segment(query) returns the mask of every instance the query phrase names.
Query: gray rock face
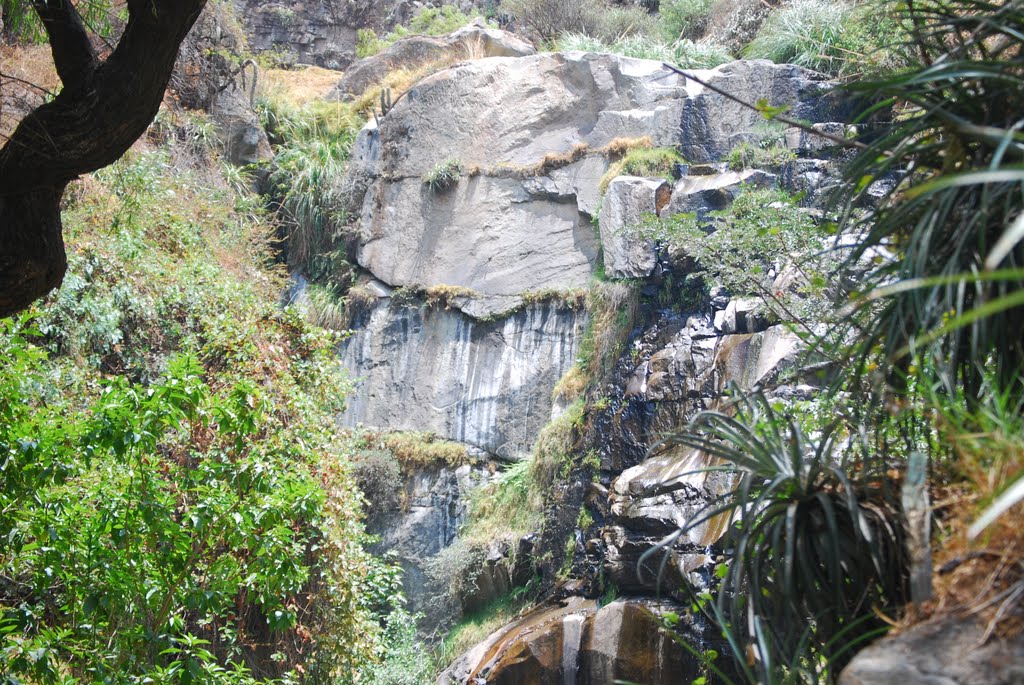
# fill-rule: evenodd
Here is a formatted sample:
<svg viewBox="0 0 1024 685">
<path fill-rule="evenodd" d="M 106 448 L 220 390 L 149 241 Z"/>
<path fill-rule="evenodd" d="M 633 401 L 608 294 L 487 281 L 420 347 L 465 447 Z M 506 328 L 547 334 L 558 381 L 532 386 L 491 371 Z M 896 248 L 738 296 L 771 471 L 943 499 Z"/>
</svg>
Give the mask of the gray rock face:
<svg viewBox="0 0 1024 685">
<path fill-rule="evenodd" d="M 694 527 L 664 551 L 647 560 L 641 573 L 637 572 L 640 559 L 666 536 L 680 528 L 711 499 L 727 491 L 732 481 L 721 475 L 694 472 L 712 464 L 706 456 L 689 449 L 673 448 L 660 452 L 623 471 L 612 482 L 609 494 L 609 523 L 604 530 L 604 572 L 621 588 L 646 592 L 672 592 L 686 582 L 699 586 L 705 583 L 716 556 L 712 548 L 725 532 L 729 522 L 720 517 Z M 625 405 L 614 409 L 628 424 L 619 423 L 613 442 L 635 441 L 636 454 L 646 454 L 646 450 L 670 431 L 685 423 L 698 409 L 714 406 L 723 388 L 731 381 L 746 390 L 757 384 L 772 384 L 779 371 L 789 364 L 801 348 L 800 339 L 779 325 L 754 335 L 730 335 L 715 337 L 701 320 L 693 319 L 638 366 L 626 384 Z M 621 470 L 621 449 L 608 451 L 608 470 Z M 646 407 L 646 414 L 636 411 Z M 668 563 L 661 565 L 666 554 Z"/>
<path fill-rule="evenodd" d="M 459 467 L 434 466 L 415 470 L 405 481 L 404 504 L 401 508 L 374 516 L 368 523 L 368 532 L 381 537 L 376 549 L 395 551 L 404 570 L 403 587 L 413 612 L 422 610 L 431 589 L 424 571 L 424 562 L 452 544 L 468 513 L 469 497 L 473 491 L 487 484 L 492 476 L 492 470 L 485 465 L 464 465 Z"/>
<path fill-rule="evenodd" d="M 588 218 L 580 213 L 575 202 L 552 201 L 543 197 L 531 197 L 519 179 L 484 177 L 469 178 L 442 194 L 433 193 L 418 176 L 375 183 L 367 194 L 363 212 L 362 237 L 358 255 L 359 264 L 392 286 L 443 285 L 455 286 L 473 291 L 483 308 L 472 311 L 482 316 L 492 316 L 519 305 L 523 294 L 533 290 L 582 288 L 588 286 L 599 247 Z"/>
<path fill-rule="evenodd" d="M 599 221 L 600 232 L 606 276 L 613 278 L 645 278 L 653 273 L 657 260 L 654 244 L 637 233 L 645 214 L 655 215 L 668 201 L 670 194 L 669 186 L 665 181 L 627 176 L 621 176 L 612 180 L 606 193 Z"/>
<path fill-rule="evenodd" d="M 883 639 L 858 653 L 840 676 L 838 685 L 1018 685 L 1024 681 L 1024 640 L 1020 635 L 1006 642 L 995 638 L 982 643 L 985 626 L 968 619 L 947 618 L 943 620 L 918 625 L 901 634 Z"/>
<path fill-rule="evenodd" d="M 721 66 L 711 72 L 696 72 L 699 78 L 750 104 L 766 98 L 771 106 L 788 106 L 787 116 L 812 121 L 839 121 L 846 118 L 838 102 L 827 96 L 827 87 L 822 76 L 793 65 L 776 65 L 763 60 L 735 62 Z M 682 113 L 681 149 L 685 158 L 693 162 L 706 162 L 720 159 L 739 143 L 745 140 L 756 142 L 757 125 L 765 120 L 761 114 L 693 82 Z"/>
<path fill-rule="evenodd" d="M 401 98 L 377 127 L 364 130 L 357 145 L 359 163 L 344 184 L 356 189 L 368 185 L 361 212 L 360 265 L 389 285 L 453 285 L 475 291 L 481 303 L 473 311 L 488 317 L 518 303 L 526 290 L 585 288 L 593 271 L 598 246 L 589 222 L 598 202 L 595 182 L 608 166 L 601 149 L 617 139 L 649 137 L 655 146 L 700 146 L 712 156 L 726 153 L 759 114 L 735 114 L 725 101 L 655 62 L 608 55 L 557 53 L 518 58 L 497 57 L 464 64 L 426 78 Z M 814 120 L 822 86 L 809 71 L 761 62 L 735 64 L 698 72 L 707 81 L 749 90 L 768 89 L 785 101 L 807 98 L 794 106 L 800 114 Z M 462 163 L 466 175 L 453 187 L 440 193 L 429 190 L 422 177 L 437 165 L 452 160 Z M 649 251 L 643 253 L 627 271 L 642 274 L 650 261 Z M 697 135 L 694 121 L 703 117 L 706 124 Z M 606 248 L 613 256 L 622 252 L 612 243 Z M 623 205 L 621 213 L 643 211 Z"/>
<path fill-rule="evenodd" d="M 342 421 L 347 425 L 363 424 L 390 429 L 430 430 L 447 439 L 467 443 L 506 460 L 520 459 L 529 453 L 539 431 L 551 418 L 551 389 L 575 362 L 578 338 L 586 321 L 585 315 L 550 304 L 532 305 L 501 321 L 479 322 L 455 310 L 392 306 L 385 300 L 371 311 L 365 325 L 343 344 L 340 351 L 343 362 L 354 378 L 360 378 Z"/>
<path fill-rule="evenodd" d="M 421 36 L 410 36 L 399 40 L 379 53 L 356 62 L 345 73 L 328 98 L 341 100 L 362 94 L 367 88 L 378 83 L 390 72 L 397 69 L 413 69 L 432 62 L 443 60 L 455 61 L 499 56 L 516 57 L 535 53 L 533 46 L 502 30 L 489 28 L 480 24 L 472 24 L 443 37 Z"/>
</svg>

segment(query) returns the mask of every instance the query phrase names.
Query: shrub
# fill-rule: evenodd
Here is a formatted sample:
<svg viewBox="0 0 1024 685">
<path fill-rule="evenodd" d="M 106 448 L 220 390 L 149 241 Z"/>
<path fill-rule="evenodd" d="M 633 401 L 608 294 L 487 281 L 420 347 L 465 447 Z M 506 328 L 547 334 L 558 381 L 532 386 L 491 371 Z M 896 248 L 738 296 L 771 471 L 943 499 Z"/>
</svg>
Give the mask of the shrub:
<svg viewBox="0 0 1024 685">
<path fill-rule="evenodd" d="M 453 187 L 458 183 L 465 169 L 461 161 L 454 159 L 449 159 L 436 165 L 421 178 L 423 182 L 432 193 L 440 193 Z"/>
<path fill-rule="evenodd" d="M 628 57 L 672 63 L 681 68 L 712 68 L 733 59 L 724 49 L 712 44 L 698 44 L 685 39 L 670 43 L 663 43 L 643 35 L 630 36 L 607 43 L 601 39 L 574 32 L 561 34 L 556 43 L 556 49 L 560 51 L 577 51 L 616 54 Z"/>
<path fill-rule="evenodd" d="M 400 494 L 403 488 L 402 469 L 398 460 L 390 450 L 360 450 L 353 455 L 353 475 L 372 513 L 386 512 L 397 508 Z"/>
<path fill-rule="evenodd" d="M 896 69 L 906 64 L 894 46 L 900 39 L 898 25 L 889 9 L 874 1 L 858 8 L 851 4 L 821 0 L 795 0 L 770 14 L 755 38 L 744 50 L 744 56 L 796 64 L 834 76 L 850 76 Z"/>
<path fill-rule="evenodd" d="M 661 33 L 664 39 L 671 41 L 676 41 L 682 39 L 697 39 L 702 35 L 708 23 L 709 13 L 713 0 L 662 0 L 659 7 L 659 16 Z"/>
<path fill-rule="evenodd" d="M 741 171 L 749 169 L 771 169 L 780 167 L 785 164 L 796 159 L 796 154 L 791 150 L 781 145 L 773 144 L 766 146 L 745 141 L 739 144 L 730 151 L 726 159 L 729 168 L 735 171 Z"/>
<path fill-rule="evenodd" d="M 378 37 L 372 29 L 361 29 L 357 31 L 356 55 L 361 58 L 368 57 L 380 52 L 404 37 L 411 35 L 439 36 L 448 34 L 469 24 L 473 19 L 451 4 L 438 7 L 423 6 L 412 18 L 407 26 L 399 26 L 382 38 Z"/>
<path fill-rule="evenodd" d="M 643 9 L 636 6 L 612 6 L 604 0 L 588 0 L 572 3 L 555 0 L 505 0 L 501 8 L 542 40 L 551 44 L 564 33 L 580 33 L 609 42 L 635 35 L 654 35 L 656 31 L 656 20 Z"/>
</svg>

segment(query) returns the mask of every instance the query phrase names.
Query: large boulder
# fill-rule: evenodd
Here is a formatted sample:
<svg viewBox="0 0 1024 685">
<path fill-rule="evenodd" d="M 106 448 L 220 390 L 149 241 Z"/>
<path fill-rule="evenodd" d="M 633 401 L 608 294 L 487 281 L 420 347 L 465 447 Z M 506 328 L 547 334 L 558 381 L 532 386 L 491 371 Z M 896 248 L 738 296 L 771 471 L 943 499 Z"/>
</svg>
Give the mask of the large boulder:
<svg viewBox="0 0 1024 685">
<path fill-rule="evenodd" d="M 858 653 L 840 676 L 838 685 L 1018 685 L 1024 682 L 1024 639 L 1020 634 L 1008 639 L 991 638 L 984 640 L 986 626 L 970 618 L 947 617 L 939 620 L 917 625 L 902 633 L 883 639 Z"/>
<path fill-rule="evenodd" d="M 355 62 L 345 73 L 332 92 L 328 95 L 328 99 L 343 100 L 362 94 L 366 89 L 382 81 L 387 74 L 398 69 L 414 69 L 433 62 L 454 61 L 499 56 L 513 57 L 530 55 L 536 52 L 533 46 L 504 31 L 487 27 L 480 19 L 473 23 L 446 36 L 438 37 L 414 35 L 400 39 L 379 53 Z"/>
<path fill-rule="evenodd" d="M 651 275 L 657 263 L 657 258 L 653 241 L 644 237 L 640 227 L 648 215 L 656 216 L 659 210 L 667 204 L 671 193 L 669 184 L 663 180 L 621 176 L 612 180 L 608 187 L 599 220 L 599 225 L 606 276 L 613 278 L 645 278 Z"/>
<path fill-rule="evenodd" d="M 794 65 L 779 65 L 763 60 L 750 60 L 730 63 L 717 68 L 712 74 L 693 72 L 702 80 L 745 103 L 754 103 L 766 99 L 771 106 L 785 108 L 787 116 L 813 122 L 846 120 L 848 105 L 829 95 L 829 85 L 821 75 Z M 692 162 L 705 162 L 721 159 L 741 141 L 758 142 L 758 130 L 765 120 L 761 113 L 695 82 L 691 82 L 690 96 L 686 100 L 681 121 L 682 134 L 681 147 L 684 156 Z"/>
</svg>

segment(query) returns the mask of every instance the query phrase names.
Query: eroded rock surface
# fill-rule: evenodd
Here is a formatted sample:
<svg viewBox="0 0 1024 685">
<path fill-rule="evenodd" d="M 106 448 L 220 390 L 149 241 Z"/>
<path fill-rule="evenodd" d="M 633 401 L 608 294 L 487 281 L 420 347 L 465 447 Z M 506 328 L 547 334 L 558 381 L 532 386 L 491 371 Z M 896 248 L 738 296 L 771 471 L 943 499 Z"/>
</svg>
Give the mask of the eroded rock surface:
<svg viewBox="0 0 1024 685">
<path fill-rule="evenodd" d="M 433 308 L 422 305 L 405 307 L 382 298 L 340 350 L 343 363 L 358 380 L 343 420 L 347 425 L 363 424 L 399 430 L 432 431 L 444 437 L 471 445 L 505 460 L 516 460 L 528 455 L 541 428 L 552 418 L 551 389 L 575 362 L 578 340 L 587 317 L 582 313 L 550 303 L 532 305 L 502 320 L 480 322 L 455 309 Z"/>
<path fill-rule="evenodd" d="M 675 685 L 693 678 L 699 671 L 699 663 L 664 631 L 659 616 L 667 611 L 679 612 L 682 607 L 661 601 L 641 599 L 619 599 L 599 608 L 597 601 L 570 596 L 566 600 L 541 607 L 497 631 L 455 662 L 437 681 L 438 685 L 484 682 L 497 685 L 548 684 L 598 685 L 620 681 L 660 685 Z M 686 624 L 682 638 L 698 645 L 705 641 L 700 627 Z"/>
</svg>

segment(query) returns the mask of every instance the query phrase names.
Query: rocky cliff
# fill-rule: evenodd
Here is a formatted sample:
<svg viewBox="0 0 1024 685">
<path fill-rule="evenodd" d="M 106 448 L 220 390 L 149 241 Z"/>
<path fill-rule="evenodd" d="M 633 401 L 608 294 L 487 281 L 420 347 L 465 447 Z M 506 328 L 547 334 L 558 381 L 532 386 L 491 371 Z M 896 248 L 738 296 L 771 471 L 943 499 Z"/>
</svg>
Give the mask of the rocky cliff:
<svg viewBox="0 0 1024 685">
<path fill-rule="evenodd" d="M 344 419 L 350 425 L 425 430 L 471 445 L 479 456 L 509 461 L 529 458 L 540 431 L 572 399 L 558 380 L 588 364 L 584 418 L 574 429 L 572 454 L 546 495 L 545 522 L 529 544 L 506 541 L 536 573 L 542 593 L 558 598 L 503 629 L 459 660 L 441 681 L 609 683 L 608 678 L 681 683 L 700 670 L 673 641 L 657 631 L 662 613 L 681 610 L 682 583 L 705 587 L 711 576 L 727 521 L 714 520 L 664 544 L 694 510 L 730 486 L 725 478 L 691 473 L 707 463 L 703 455 L 680 450 L 651 452 L 656 443 L 698 411 L 716 404 L 726 384 L 767 387 L 786 396 L 809 395 L 814 389 L 793 365 L 802 343 L 786 327 L 758 314 L 752 302 L 723 293 L 694 299 L 686 259 L 632 229 L 648 217 L 684 212 L 702 215 L 728 206 L 743 188 L 776 186 L 822 194 L 830 182 L 828 152 L 794 135 L 794 161 L 770 170 L 729 171 L 720 160 L 742 141 L 758 143 L 762 116 L 657 63 L 608 55 L 551 53 L 517 57 L 495 57 L 456 65 L 422 80 L 359 134 L 348 176 L 339 182 L 360 208 L 356 254 L 369 302 L 340 354 L 359 384 Z M 750 103 L 764 97 L 803 119 L 827 123 L 844 117 L 821 77 L 796 67 L 762 62 L 739 62 L 694 74 Z M 666 178 L 604 177 L 611 166 L 636 147 L 674 149 L 687 161 Z M 602 287 L 602 279 L 622 279 L 636 306 L 621 306 L 617 332 L 595 331 L 609 319 L 585 294 Z M 707 640 L 701 624 L 680 626 L 678 638 L 697 644 Z M 614 338 L 594 364 L 594 335 Z M 593 598 L 611 593 L 623 597 L 604 607 Z"/>
</svg>

